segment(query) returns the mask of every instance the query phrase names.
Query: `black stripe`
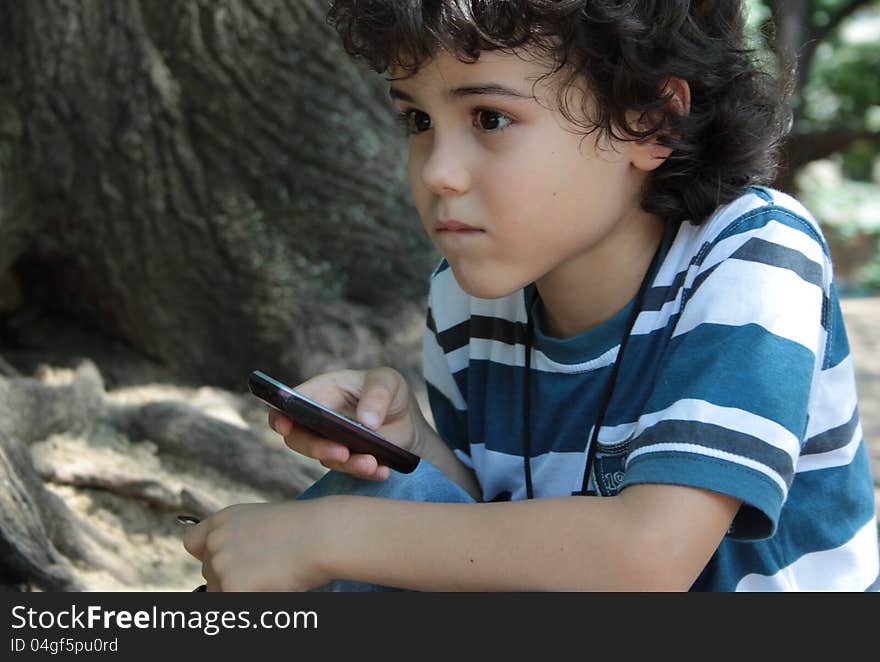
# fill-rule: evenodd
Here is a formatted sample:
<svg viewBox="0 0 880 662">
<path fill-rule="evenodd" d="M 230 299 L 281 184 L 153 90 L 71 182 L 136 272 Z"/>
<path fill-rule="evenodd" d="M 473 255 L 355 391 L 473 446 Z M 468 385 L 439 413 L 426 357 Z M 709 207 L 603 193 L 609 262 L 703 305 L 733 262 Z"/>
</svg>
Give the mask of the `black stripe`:
<svg viewBox="0 0 880 662">
<path fill-rule="evenodd" d="M 690 289 L 686 291 L 683 298 L 685 302 L 693 296 L 702 284 L 718 267 L 721 263 L 715 265 L 700 273 L 694 280 Z"/>
<path fill-rule="evenodd" d="M 659 286 L 653 287 L 646 292 L 644 301 L 643 310 L 648 311 L 656 311 L 661 310 L 664 305 L 669 302 L 675 300 L 680 290 L 684 287 L 684 283 L 691 268 L 695 265 L 701 265 L 703 259 L 710 246 L 708 242 L 703 244 L 700 251 L 692 257 L 690 262 L 685 269 L 677 273 L 669 285 Z"/>
<path fill-rule="evenodd" d="M 427 315 L 426 324 L 428 329 L 436 336 L 437 332 L 436 324 L 433 315 L 432 310 L 429 306 L 427 310 Z"/>
<path fill-rule="evenodd" d="M 828 321 L 831 303 L 829 296 L 823 292 L 823 300 L 821 318 L 821 326 L 827 333 L 828 329 Z M 831 342 L 829 338 L 828 346 L 830 355 Z M 824 367 L 828 367 L 827 365 Z"/>
<path fill-rule="evenodd" d="M 858 411 L 856 407 L 851 418 L 847 423 L 831 429 L 807 439 L 802 449 L 802 455 L 808 455 L 822 453 L 832 451 L 846 446 L 852 439 L 855 430 L 859 422 Z"/>
<path fill-rule="evenodd" d="M 714 424 L 692 421 L 660 421 L 632 440 L 632 450 L 660 443 L 688 443 L 731 453 L 754 460 L 769 467 L 780 475 L 786 481 L 790 480 L 794 470 L 792 458 L 785 452 L 754 436 L 731 430 Z"/>
<path fill-rule="evenodd" d="M 467 345 L 470 337 L 469 329 L 470 325 L 470 320 L 466 320 L 439 333 L 435 332 L 436 338 L 444 353 L 448 354 Z"/>
<path fill-rule="evenodd" d="M 506 319 L 494 317 L 474 315 L 471 319 L 471 335 L 475 338 L 494 340 L 510 345 L 525 344 L 527 340 L 527 329 L 524 323 L 511 321 Z"/>
<path fill-rule="evenodd" d="M 801 252 L 791 248 L 755 237 L 747 241 L 732 254 L 732 258 L 760 263 L 790 270 L 799 276 L 804 281 L 823 289 L 823 267 L 807 257 Z"/>
</svg>

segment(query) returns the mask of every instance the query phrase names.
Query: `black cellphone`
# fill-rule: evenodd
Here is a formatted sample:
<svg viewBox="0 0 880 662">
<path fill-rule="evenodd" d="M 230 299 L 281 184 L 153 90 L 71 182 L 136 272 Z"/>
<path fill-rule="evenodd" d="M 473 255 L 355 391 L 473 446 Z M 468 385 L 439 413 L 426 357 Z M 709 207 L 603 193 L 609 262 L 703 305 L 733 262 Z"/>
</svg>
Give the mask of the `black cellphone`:
<svg viewBox="0 0 880 662">
<path fill-rule="evenodd" d="M 248 383 L 250 392 L 273 408 L 290 417 L 293 421 L 319 435 L 342 444 L 354 452 L 373 455 L 379 462 L 401 473 L 411 473 L 421 460 L 418 456 L 394 444 L 358 422 L 331 410 L 301 394 L 290 387 L 260 371 L 253 371 L 249 377 Z"/>
</svg>

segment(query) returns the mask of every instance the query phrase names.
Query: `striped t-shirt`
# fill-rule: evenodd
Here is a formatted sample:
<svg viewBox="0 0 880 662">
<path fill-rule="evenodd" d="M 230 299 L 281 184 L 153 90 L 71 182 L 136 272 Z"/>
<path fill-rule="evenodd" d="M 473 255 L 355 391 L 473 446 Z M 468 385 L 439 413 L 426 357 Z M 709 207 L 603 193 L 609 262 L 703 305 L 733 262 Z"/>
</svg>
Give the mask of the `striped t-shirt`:
<svg viewBox="0 0 880 662">
<path fill-rule="evenodd" d="M 877 590 L 880 567 L 872 478 L 858 414 L 854 372 L 826 244 L 816 221 L 797 201 L 777 191 L 754 187 L 699 226 L 687 223 L 668 228 L 638 316 L 635 320 L 601 429 L 588 492 L 609 496 L 637 483 L 668 483 L 699 487 L 732 496 L 744 502 L 727 535 L 692 589 L 697 590 Z M 537 304 L 535 286 L 492 300 L 469 296 L 459 287 L 445 260 L 432 275 L 424 353 L 424 370 L 435 428 L 461 461 L 476 472 L 485 501 L 526 498 L 523 443 L 526 312 Z M 597 411 L 631 313 L 632 303 L 608 321 L 573 338 L 559 339 L 544 334 L 534 313 L 530 371 L 530 470 L 535 498 L 581 494 L 588 447 Z"/>
</svg>

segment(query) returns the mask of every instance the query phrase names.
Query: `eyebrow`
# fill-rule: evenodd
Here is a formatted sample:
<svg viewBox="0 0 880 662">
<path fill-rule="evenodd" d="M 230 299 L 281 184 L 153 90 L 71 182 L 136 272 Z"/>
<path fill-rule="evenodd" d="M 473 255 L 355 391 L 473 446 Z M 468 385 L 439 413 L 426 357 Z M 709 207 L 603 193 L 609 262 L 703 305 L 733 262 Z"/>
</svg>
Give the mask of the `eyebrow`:
<svg viewBox="0 0 880 662">
<path fill-rule="evenodd" d="M 448 97 L 451 99 L 457 99 L 469 96 L 501 96 L 522 99 L 527 99 L 532 100 L 536 98 L 534 95 L 526 94 L 511 88 L 497 84 L 478 84 L 453 88 L 448 91 Z M 412 103 L 416 103 L 415 99 L 410 95 L 392 86 L 389 90 L 389 95 L 392 100 L 398 99 Z"/>
</svg>

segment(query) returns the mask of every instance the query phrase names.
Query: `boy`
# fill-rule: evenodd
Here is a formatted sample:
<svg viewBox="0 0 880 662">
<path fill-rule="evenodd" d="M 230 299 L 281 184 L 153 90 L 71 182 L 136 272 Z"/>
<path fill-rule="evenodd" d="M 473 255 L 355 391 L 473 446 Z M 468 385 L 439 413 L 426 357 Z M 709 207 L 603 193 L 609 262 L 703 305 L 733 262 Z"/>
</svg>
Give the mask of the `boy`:
<svg viewBox="0 0 880 662">
<path fill-rule="evenodd" d="M 394 370 L 345 371 L 317 377 L 297 387 L 309 396 L 352 416 L 424 458 L 416 473 L 403 476 L 270 413 L 270 423 L 292 448 L 334 469 L 294 503 L 231 506 L 186 533 L 185 545 L 202 563 L 209 590 L 307 590 L 326 586 L 347 591 L 384 586 L 423 590 L 876 590 L 879 558 L 872 484 L 857 412 L 853 372 L 825 243 L 815 222 L 794 199 L 755 184 L 772 180 L 775 150 L 785 122 L 781 98 L 744 51 L 742 6 L 731 1 L 620 2 L 339 0 L 329 14 L 349 51 L 390 74 L 390 95 L 409 133 L 409 178 L 419 217 L 445 258 L 432 276 L 423 364 L 437 432 L 427 424 L 403 379 Z"/>
</svg>

